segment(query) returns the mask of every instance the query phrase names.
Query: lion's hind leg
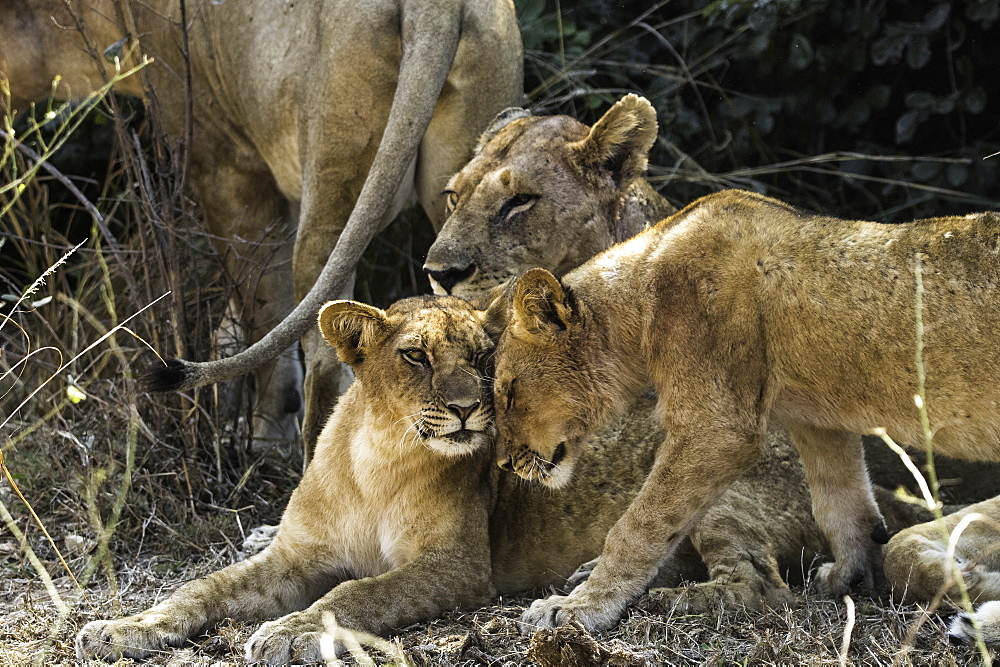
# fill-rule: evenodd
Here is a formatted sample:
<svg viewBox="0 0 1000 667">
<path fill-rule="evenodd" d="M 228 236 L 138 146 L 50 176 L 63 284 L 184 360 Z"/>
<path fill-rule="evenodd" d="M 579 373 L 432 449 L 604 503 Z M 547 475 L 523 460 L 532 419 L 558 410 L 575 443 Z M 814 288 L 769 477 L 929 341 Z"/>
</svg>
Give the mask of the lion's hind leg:
<svg viewBox="0 0 1000 667">
<path fill-rule="evenodd" d="M 1000 599 L 1000 496 L 965 508 L 961 511 L 944 517 L 942 526 L 935 522 L 922 523 L 901 531 L 891 539 L 885 549 L 884 567 L 887 580 L 892 585 L 895 597 L 903 602 L 930 601 L 943 592 L 950 604 L 956 604 L 960 597 L 958 587 L 951 582 L 948 541 L 960 523 L 964 524 L 954 548 L 954 556 L 961 572 L 970 599 L 977 602 Z"/>
<path fill-rule="evenodd" d="M 255 556 L 185 584 L 164 601 L 138 614 L 123 619 L 91 621 L 81 630 L 76 639 L 77 658 L 119 659 L 123 657 L 142 658 L 168 647 L 181 645 L 187 638 L 200 633 L 225 618 L 249 621 L 260 620 L 288 613 L 306 606 L 325 591 L 333 582 L 322 581 L 322 577 L 308 575 L 309 569 L 291 560 L 274 546 Z"/>
<path fill-rule="evenodd" d="M 857 584 L 869 589 L 874 587 L 876 566 L 881 554 L 881 546 L 888 541 L 887 529 L 877 504 L 865 464 L 861 436 L 846 432 L 820 428 L 813 425 L 788 421 L 786 425 L 801 459 L 810 490 L 814 518 L 827 538 L 835 561 L 821 566 L 815 578 L 819 591 L 837 598 Z"/>
</svg>

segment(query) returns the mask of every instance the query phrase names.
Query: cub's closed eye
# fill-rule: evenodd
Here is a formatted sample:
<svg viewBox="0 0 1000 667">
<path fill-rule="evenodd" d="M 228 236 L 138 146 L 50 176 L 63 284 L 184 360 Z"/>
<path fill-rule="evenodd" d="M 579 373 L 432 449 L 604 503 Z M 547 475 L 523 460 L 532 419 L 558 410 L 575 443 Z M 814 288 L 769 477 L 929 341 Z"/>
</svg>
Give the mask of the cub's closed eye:
<svg viewBox="0 0 1000 667">
<path fill-rule="evenodd" d="M 443 193 L 446 198 L 446 212 L 450 214 L 454 210 L 457 205 L 458 201 L 458 195 L 453 191 L 444 191 Z"/>
<path fill-rule="evenodd" d="M 526 210 L 539 198 L 539 195 L 529 194 L 518 194 L 506 200 L 501 207 L 498 213 L 498 219 L 503 220 L 516 213 Z"/>
<path fill-rule="evenodd" d="M 514 397 L 515 391 L 515 383 L 513 380 L 507 385 L 506 396 L 506 409 L 511 410 L 515 403 Z"/>
<path fill-rule="evenodd" d="M 404 358 L 409 362 L 416 365 L 423 365 L 427 363 L 428 359 L 426 352 L 418 348 L 403 349 L 400 352 Z"/>
</svg>

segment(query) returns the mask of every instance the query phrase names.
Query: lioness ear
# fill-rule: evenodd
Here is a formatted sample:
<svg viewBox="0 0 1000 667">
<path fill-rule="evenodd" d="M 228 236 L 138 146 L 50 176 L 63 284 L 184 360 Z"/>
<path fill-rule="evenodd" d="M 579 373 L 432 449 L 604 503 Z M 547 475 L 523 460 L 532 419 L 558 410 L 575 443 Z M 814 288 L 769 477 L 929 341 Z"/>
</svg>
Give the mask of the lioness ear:
<svg viewBox="0 0 1000 667">
<path fill-rule="evenodd" d="M 489 293 L 479 301 L 474 301 L 474 305 L 481 310 L 485 308 L 483 316 L 483 328 L 494 343 L 498 342 L 500 337 L 508 323 L 508 312 L 510 308 L 513 293 L 517 278 L 511 278 L 503 283 L 491 289 Z"/>
<path fill-rule="evenodd" d="M 493 139 L 502 129 L 515 120 L 531 116 L 531 112 L 525 109 L 516 107 L 512 107 L 503 110 L 497 114 L 480 137 L 474 151 L 474 155 L 478 155 L 489 141 Z"/>
<path fill-rule="evenodd" d="M 383 310 L 359 302 L 347 300 L 330 301 L 321 308 L 318 318 L 319 327 L 325 340 L 337 350 L 338 357 L 345 363 L 353 366 L 364 360 L 364 351 L 382 340 L 387 334 L 389 329 L 387 316 Z"/>
<path fill-rule="evenodd" d="M 587 137 L 568 146 L 578 165 L 583 170 L 603 168 L 610 172 L 615 183 L 620 187 L 625 187 L 645 172 L 647 165 L 647 156 L 656 139 L 658 128 L 655 109 L 645 98 L 630 93 L 617 102 L 592 127 Z"/>
<path fill-rule="evenodd" d="M 528 271 L 519 278 L 514 287 L 509 324 L 518 333 L 539 337 L 549 337 L 559 335 L 568 331 L 572 323 L 573 310 L 570 296 L 556 277 L 544 269 L 536 268 Z"/>
</svg>

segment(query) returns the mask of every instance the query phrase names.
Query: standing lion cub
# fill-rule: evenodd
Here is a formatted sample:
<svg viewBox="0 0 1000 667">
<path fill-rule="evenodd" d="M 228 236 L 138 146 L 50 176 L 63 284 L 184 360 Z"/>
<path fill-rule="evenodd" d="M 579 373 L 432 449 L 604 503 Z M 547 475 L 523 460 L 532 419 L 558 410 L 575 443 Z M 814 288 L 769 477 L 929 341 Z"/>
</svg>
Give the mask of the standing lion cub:
<svg viewBox="0 0 1000 667">
<path fill-rule="evenodd" d="M 565 623 L 572 613 L 589 629 L 608 628 L 646 587 L 658 566 L 720 494 L 758 459 L 771 415 L 788 426 L 809 480 L 815 517 L 828 538 L 836 561 L 820 570 L 818 581 L 827 594 L 840 595 L 859 582 L 872 583 L 872 565 L 888 537 L 866 473 L 859 435 L 884 428 L 896 441 L 919 444 L 923 436 L 914 396 L 921 390 L 915 358 L 917 278 L 922 278 L 924 395 L 938 453 L 976 460 L 1000 460 L 1000 215 L 987 213 L 890 225 L 813 215 L 754 193 L 728 191 L 702 198 L 647 231 L 599 255 L 559 280 L 543 269 L 529 270 L 490 309 L 508 321 L 496 353 L 497 461 L 504 468 L 554 486 L 569 478 L 585 438 L 620 412 L 652 382 L 659 394 L 659 410 L 667 435 L 641 491 L 609 534 L 600 560 L 589 580 L 569 594 L 536 601 L 523 617 L 525 624 L 547 628 Z"/>
</svg>

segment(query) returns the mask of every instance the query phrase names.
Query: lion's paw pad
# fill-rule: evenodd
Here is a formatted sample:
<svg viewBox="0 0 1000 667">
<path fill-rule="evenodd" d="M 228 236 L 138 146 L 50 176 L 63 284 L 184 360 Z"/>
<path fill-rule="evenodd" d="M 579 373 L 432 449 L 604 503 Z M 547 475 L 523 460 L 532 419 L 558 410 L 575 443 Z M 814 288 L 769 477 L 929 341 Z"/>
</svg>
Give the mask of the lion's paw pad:
<svg viewBox="0 0 1000 667">
<path fill-rule="evenodd" d="M 577 620 L 583 628 L 590 632 L 608 629 L 616 624 L 620 617 L 620 611 L 611 610 L 594 605 L 581 596 L 570 595 L 566 596 L 553 595 L 547 598 L 534 601 L 530 607 L 523 612 L 519 625 L 522 634 L 529 634 L 541 629 L 549 629 L 565 625 L 572 619 Z"/>
<path fill-rule="evenodd" d="M 288 664 L 292 662 L 324 662 L 321 647 L 321 639 L 323 635 L 323 628 L 315 623 L 285 618 L 262 624 L 247 642 L 245 653 L 247 660 L 254 662 L 263 662 L 269 664 Z"/>
<path fill-rule="evenodd" d="M 93 621 L 85 625 L 78 634 L 76 640 L 76 655 L 80 660 L 93 658 L 118 660 L 123 657 L 140 658 L 145 657 L 168 646 L 177 646 L 183 642 L 183 637 L 156 627 L 152 623 L 131 619 L 103 620 Z"/>
<path fill-rule="evenodd" d="M 856 585 L 871 587 L 872 575 L 839 566 L 837 562 L 823 564 L 817 569 L 812 586 L 821 595 L 832 598 L 839 598 L 845 595 Z"/>
</svg>

